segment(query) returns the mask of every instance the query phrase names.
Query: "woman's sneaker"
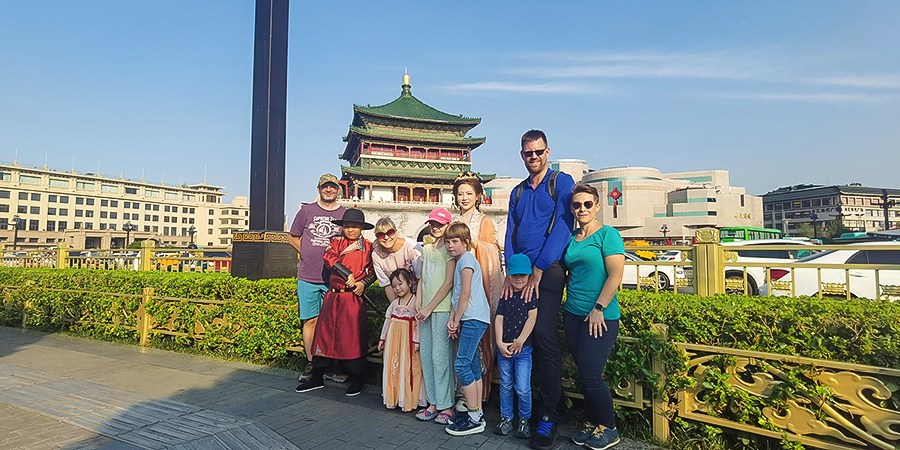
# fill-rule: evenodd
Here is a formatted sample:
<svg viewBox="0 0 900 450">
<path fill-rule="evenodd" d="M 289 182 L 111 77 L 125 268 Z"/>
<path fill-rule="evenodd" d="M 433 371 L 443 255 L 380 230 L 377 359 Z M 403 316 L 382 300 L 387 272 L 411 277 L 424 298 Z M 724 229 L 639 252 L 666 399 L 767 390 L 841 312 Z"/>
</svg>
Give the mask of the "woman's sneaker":
<svg viewBox="0 0 900 450">
<path fill-rule="evenodd" d="M 471 418 L 466 416 L 466 417 L 451 424 L 446 427 L 445 430 L 448 434 L 455 436 L 462 436 L 480 433 L 484 431 L 486 426 L 484 418 L 483 418 L 478 422 L 474 422 Z"/>
<path fill-rule="evenodd" d="M 501 417 L 500 421 L 495 427 L 493 432 L 498 435 L 505 435 L 509 434 L 513 430 L 514 426 L 511 418 L 507 417 Z"/>
<path fill-rule="evenodd" d="M 455 405 L 455 407 L 456 411 L 460 413 L 467 413 L 468 409 L 467 403 L 466 402 L 464 398 L 459 398 Z"/>
<path fill-rule="evenodd" d="M 572 441 L 576 444 L 580 446 L 584 445 L 591 436 L 597 427 L 597 426 L 587 422 L 581 430 L 575 433 L 572 437 Z"/>
<path fill-rule="evenodd" d="M 525 439 L 530 439 L 531 435 L 529 422 L 528 419 L 520 418 L 518 422 L 518 426 L 515 435 L 516 438 Z"/>
<path fill-rule="evenodd" d="M 593 450 L 605 450 L 619 443 L 620 439 L 617 430 L 612 428 L 607 428 L 601 425 L 595 429 L 590 438 L 587 439 L 584 445 Z"/>
</svg>

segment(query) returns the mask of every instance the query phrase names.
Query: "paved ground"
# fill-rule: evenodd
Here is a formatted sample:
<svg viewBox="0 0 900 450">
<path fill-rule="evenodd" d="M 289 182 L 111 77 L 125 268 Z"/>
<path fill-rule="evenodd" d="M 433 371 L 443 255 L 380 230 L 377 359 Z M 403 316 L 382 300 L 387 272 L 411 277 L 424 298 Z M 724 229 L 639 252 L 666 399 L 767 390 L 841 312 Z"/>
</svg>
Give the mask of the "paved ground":
<svg viewBox="0 0 900 450">
<path fill-rule="evenodd" d="M 525 441 L 490 434 L 490 429 L 497 421 L 497 411 L 488 411 L 489 430 L 483 434 L 457 438 L 447 435 L 440 425 L 418 422 L 412 415 L 384 409 L 378 387 L 370 386 L 359 397 L 349 398 L 344 395 L 345 388 L 335 384 L 307 394 L 295 394 L 296 373 L 240 363 L 130 346 L 0 327 L 0 449 L 136 449 L 140 448 L 203 449 L 475 449 L 525 449 Z M 633 442 L 623 442 L 617 449 L 646 449 L 651 447 Z M 560 439 L 561 448 L 578 448 L 566 439 Z"/>
</svg>

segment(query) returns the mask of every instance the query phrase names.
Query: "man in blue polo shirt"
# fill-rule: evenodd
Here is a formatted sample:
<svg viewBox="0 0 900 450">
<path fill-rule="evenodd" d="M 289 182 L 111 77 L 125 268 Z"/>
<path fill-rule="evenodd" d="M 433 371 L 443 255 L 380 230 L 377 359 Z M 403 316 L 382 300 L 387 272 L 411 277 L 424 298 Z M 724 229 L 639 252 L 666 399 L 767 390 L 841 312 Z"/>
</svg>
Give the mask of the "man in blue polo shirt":
<svg viewBox="0 0 900 450">
<path fill-rule="evenodd" d="M 574 218 L 569 208 L 574 180 L 570 175 L 548 169 L 549 149 L 546 136 L 541 130 L 531 130 L 522 135 L 520 155 L 528 172 L 528 177 L 511 192 L 504 250 L 507 261 L 515 254 L 526 254 L 533 263 L 533 271 L 522 294 L 525 301 L 538 301 L 537 321 L 533 333 L 534 365 L 537 369 L 541 398 L 537 414 L 540 420 L 531 440 L 532 447 L 538 449 L 552 449 L 557 435 L 558 409 L 562 395 L 562 369 L 561 350 L 557 335 L 559 313 L 565 281 L 565 274 L 559 261 L 572 233 Z M 509 298 L 514 292 L 508 276 L 504 283 L 502 298 Z"/>
</svg>

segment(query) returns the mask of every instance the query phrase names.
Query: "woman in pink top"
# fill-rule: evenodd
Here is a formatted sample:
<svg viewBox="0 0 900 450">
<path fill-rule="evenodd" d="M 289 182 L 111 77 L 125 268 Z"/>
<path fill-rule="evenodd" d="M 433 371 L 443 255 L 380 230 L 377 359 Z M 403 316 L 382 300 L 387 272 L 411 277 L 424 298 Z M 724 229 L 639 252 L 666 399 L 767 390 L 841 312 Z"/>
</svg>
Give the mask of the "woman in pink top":
<svg viewBox="0 0 900 450">
<path fill-rule="evenodd" d="M 376 238 L 372 258 L 376 275 L 380 285 L 386 288 L 385 292 L 389 301 L 393 301 L 397 296 L 390 287 L 389 275 L 398 269 L 403 268 L 407 269 L 418 279 L 419 275 L 414 271 L 421 253 L 416 248 L 413 240 L 397 236 L 397 227 L 390 218 L 380 218 L 374 228 Z M 414 281 L 411 286 L 417 286 Z"/>
</svg>

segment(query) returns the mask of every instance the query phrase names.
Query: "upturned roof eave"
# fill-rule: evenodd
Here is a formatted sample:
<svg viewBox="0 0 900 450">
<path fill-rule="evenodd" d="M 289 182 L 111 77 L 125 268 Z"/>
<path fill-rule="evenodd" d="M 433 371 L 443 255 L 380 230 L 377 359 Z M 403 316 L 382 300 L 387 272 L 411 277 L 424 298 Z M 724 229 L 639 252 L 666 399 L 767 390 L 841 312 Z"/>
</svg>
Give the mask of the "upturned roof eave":
<svg viewBox="0 0 900 450">
<path fill-rule="evenodd" d="M 366 107 L 354 104 L 353 106 L 354 112 L 367 115 L 384 118 L 413 121 L 417 122 L 454 125 L 470 125 L 473 127 L 481 123 L 482 118 L 477 118 L 459 117 L 458 120 L 447 120 L 433 119 L 417 117 L 401 116 L 390 114 L 379 113 L 371 110 L 373 108 L 379 108 L 388 105 L 383 105 L 379 107 Z M 442 113 L 449 115 L 447 116 L 456 117 L 446 113 Z"/>
</svg>

